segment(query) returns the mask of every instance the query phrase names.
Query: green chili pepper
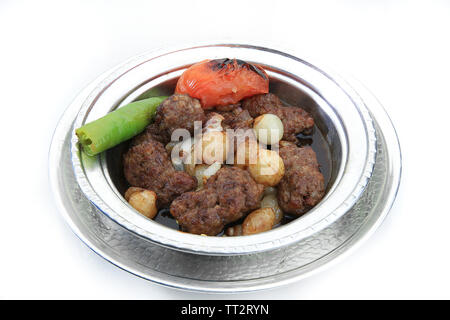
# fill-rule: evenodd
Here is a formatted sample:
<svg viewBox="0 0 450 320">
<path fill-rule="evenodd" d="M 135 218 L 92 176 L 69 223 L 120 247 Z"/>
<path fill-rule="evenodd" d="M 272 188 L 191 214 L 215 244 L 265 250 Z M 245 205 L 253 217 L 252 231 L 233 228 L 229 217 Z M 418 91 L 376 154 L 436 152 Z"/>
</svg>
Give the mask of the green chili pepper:
<svg viewBox="0 0 450 320">
<path fill-rule="evenodd" d="M 110 113 L 103 117 L 78 128 L 75 132 L 79 139 L 85 153 L 91 156 L 96 155 L 114 146 L 135 136 L 144 130 L 147 125 L 151 122 L 156 112 L 157 107 L 168 97 L 163 96 L 161 97 L 154 97 L 130 103 Z"/>
</svg>

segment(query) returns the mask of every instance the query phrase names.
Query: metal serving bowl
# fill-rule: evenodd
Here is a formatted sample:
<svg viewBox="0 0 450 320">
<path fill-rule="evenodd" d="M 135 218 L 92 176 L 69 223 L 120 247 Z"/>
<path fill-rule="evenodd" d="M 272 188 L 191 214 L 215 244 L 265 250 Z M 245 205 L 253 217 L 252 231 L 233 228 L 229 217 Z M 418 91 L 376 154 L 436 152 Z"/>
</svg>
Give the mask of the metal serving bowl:
<svg viewBox="0 0 450 320">
<path fill-rule="evenodd" d="M 204 59 L 237 58 L 262 65 L 270 76 L 270 90 L 287 103 L 300 106 L 312 114 L 316 123 L 316 128 L 325 139 L 329 151 L 328 158 L 330 164 L 327 176 L 327 193 L 320 203 L 303 216 L 265 233 L 242 237 L 218 237 L 202 236 L 180 232 L 146 218 L 133 209 L 123 197 L 123 175 L 120 164 L 126 143 L 95 157 L 88 157 L 79 151 L 76 134 L 72 134 L 72 160 L 75 176 L 81 189 L 89 200 L 106 215 L 126 229 L 159 245 L 187 252 L 212 255 L 225 255 L 246 254 L 275 249 L 301 240 L 327 227 L 351 209 L 361 195 L 371 176 L 376 154 L 376 139 L 372 119 L 362 100 L 344 81 L 301 59 L 276 50 L 248 45 L 220 44 L 154 51 L 131 59 L 114 70 L 93 90 L 82 106 L 74 122 L 74 129 L 96 119 L 117 108 L 130 102 L 152 96 L 172 94 L 177 80 L 183 71 L 191 65 Z"/>
</svg>

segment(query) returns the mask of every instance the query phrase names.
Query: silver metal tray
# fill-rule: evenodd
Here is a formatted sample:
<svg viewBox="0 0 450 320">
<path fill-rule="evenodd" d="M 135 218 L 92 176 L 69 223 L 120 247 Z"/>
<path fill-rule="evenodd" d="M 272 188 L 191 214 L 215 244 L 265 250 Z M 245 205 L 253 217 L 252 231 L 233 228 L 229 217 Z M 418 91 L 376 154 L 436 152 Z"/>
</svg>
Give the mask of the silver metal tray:
<svg viewBox="0 0 450 320">
<path fill-rule="evenodd" d="M 297 281 L 310 275 L 339 260 L 353 250 L 372 234 L 381 223 L 391 207 L 396 196 L 400 181 L 401 171 L 401 153 L 396 133 L 388 116 L 378 101 L 363 87 L 357 82 L 352 80 L 350 84 L 359 94 L 369 110 L 375 122 L 378 150 L 373 174 L 363 195 L 349 212 L 325 229 L 297 243 L 271 251 L 239 256 L 215 256 L 199 255 L 182 252 L 160 246 L 142 238 L 118 225 L 101 212 L 86 199 L 76 182 L 71 162 L 70 143 L 73 122 L 76 116 L 83 94 L 91 92 L 98 80 L 85 89 L 64 113 L 55 131 L 49 155 L 49 174 L 55 198 L 60 211 L 76 235 L 88 246 L 99 255 L 122 269 L 145 279 L 167 286 L 183 289 L 207 292 L 243 292 L 270 288 Z"/>
</svg>

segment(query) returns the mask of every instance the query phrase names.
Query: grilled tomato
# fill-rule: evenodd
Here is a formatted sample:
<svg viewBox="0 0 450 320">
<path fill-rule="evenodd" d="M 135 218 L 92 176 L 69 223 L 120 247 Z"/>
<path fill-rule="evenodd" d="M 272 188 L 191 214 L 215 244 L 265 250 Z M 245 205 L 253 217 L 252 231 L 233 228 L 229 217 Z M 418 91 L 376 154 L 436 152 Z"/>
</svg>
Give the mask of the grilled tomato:
<svg viewBox="0 0 450 320">
<path fill-rule="evenodd" d="M 183 94 L 187 94 L 192 97 L 199 99 L 203 108 L 208 109 L 215 106 L 235 104 L 244 98 L 257 94 L 267 93 L 269 89 L 269 79 L 265 71 L 260 67 L 241 60 L 224 58 L 226 59 L 206 60 L 193 65 L 182 74 L 177 83 L 175 93 Z"/>
</svg>

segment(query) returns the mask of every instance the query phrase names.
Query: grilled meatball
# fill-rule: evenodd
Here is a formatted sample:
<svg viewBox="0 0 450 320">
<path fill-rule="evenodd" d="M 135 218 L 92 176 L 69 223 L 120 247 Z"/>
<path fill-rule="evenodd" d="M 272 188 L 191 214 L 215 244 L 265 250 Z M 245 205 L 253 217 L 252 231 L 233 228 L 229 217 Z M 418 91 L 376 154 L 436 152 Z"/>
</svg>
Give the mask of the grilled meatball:
<svg viewBox="0 0 450 320">
<path fill-rule="evenodd" d="M 194 189 L 197 185 L 197 180 L 184 172 L 176 171 L 173 167 L 168 154 L 163 144 L 154 140 L 150 139 L 146 141 L 131 147 L 125 155 L 123 161 L 125 177 L 131 186 L 139 187 L 154 191 L 157 196 L 157 205 L 159 208 L 168 206 L 176 197 L 183 193 Z"/>
<path fill-rule="evenodd" d="M 171 140 L 169 135 L 167 131 L 164 131 L 160 130 L 158 124 L 154 123 L 149 124 L 144 131 L 135 137 L 131 140 L 131 146 L 135 146 L 148 141 L 150 140 L 154 140 L 159 142 L 163 144 L 167 144 Z"/>
<path fill-rule="evenodd" d="M 323 197 L 325 193 L 324 177 L 319 170 L 319 166 L 316 157 L 316 155 L 312 148 L 308 146 L 300 148 L 293 144 L 287 144 L 280 147 L 280 155 L 284 161 L 285 169 L 285 174 L 278 186 L 278 201 L 280 206 L 284 212 L 296 215 L 301 215 L 317 204 Z"/>
<path fill-rule="evenodd" d="M 235 130 L 240 129 L 244 129 L 244 130 L 252 128 L 253 120 L 248 111 L 241 108 L 239 103 L 234 105 L 230 105 L 222 107 L 223 108 L 216 107 L 216 110 L 206 113 L 206 117 L 207 121 L 215 114 L 219 114 L 224 117 L 224 118 L 221 124 L 224 130 L 231 129 Z"/>
<path fill-rule="evenodd" d="M 154 121 L 159 125 L 159 130 L 168 132 L 170 136 L 175 129 L 187 129 L 192 134 L 194 131 L 194 122 L 197 121 L 203 123 L 206 119 L 204 111 L 201 106 L 199 100 L 192 98 L 187 95 L 174 94 L 164 101 L 158 108 L 157 114 Z"/>
<path fill-rule="evenodd" d="M 246 171 L 236 167 L 222 167 L 214 176 L 210 177 L 202 190 L 184 193 L 173 201 L 170 207 L 170 211 L 182 228 L 184 230 L 190 233 L 211 235 L 215 235 L 221 232 L 226 224 L 233 222 L 241 218 L 247 213 L 255 209 L 259 208 L 264 186 L 256 183 Z"/>
<path fill-rule="evenodd" d="M 219 105 L 214 107 L 214 109 L 218 112 L 226 112 L 231 111 L 236 108 L 240 108 L 241 107 L 241 103 L 237 103 L 235 104 L 225 105 L 221 106 Z"/>
<path fill-rule="evenodd" d="M 219 194 L 213 189 L 209 188 L 205 188 L 198 191 L 184 193 L 173 201 L 170 207 L 170 211 L 184 231 L 191 233 L 198 234 L 215 235 L 221 232 L 224 227 L 224 223 L 222 217 L 224 210 L 219 204 Z"/>
<path fill-rule="evenodd" d="M 301 132 L 308 134 L 310 133 L 314 125 L 314 119 L 304 110 L 299 107 L 289 106 L 284 106 L 280 99 L 275 94 L 270 93 L 253 96 L 242 101 L 242 108 L 248 111 L 251 117 L 256 117 L 263 114 L 273 114 L 278 116 L 283 123 L 284 131 L 283 139 L 289 141 L 295 142 L 297 140 L 296 135 Z"/>
<path fill-rule="evenodd" d="M 224 118 L 222 123 L 225 129 L 231 129 L 235 130 L 240 129 L 244 129 L 244 130 L 252 128 L 253 123 L 253 119 L 247 110 L 244 110 L 240 107 L 239 107 L 227 112 L 219 112 Z"/>
<path fill-rule="evenodd" d="M 194 122 L 198 121 L 202 124 L 206 118 L 205 114 L 200 104 L 199 100 L 192 98 L 187 95 L 174 94 L 168 98 L 158 107 L 154 122 L 148 126 L 145 131 L 133 139 L 132 145 L 136 145 L 151 139 L 158 141 L 164 144 L 166 144 L 171 141 L 171 134 L 177 129 L 187 129 L 192 135 L 194 131 Z"/>
</svg>

